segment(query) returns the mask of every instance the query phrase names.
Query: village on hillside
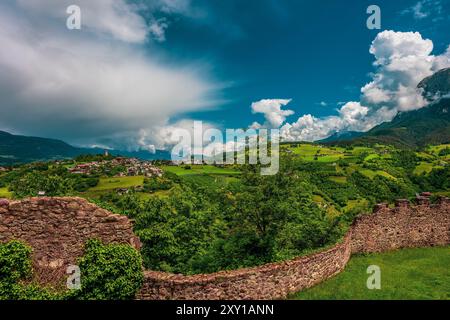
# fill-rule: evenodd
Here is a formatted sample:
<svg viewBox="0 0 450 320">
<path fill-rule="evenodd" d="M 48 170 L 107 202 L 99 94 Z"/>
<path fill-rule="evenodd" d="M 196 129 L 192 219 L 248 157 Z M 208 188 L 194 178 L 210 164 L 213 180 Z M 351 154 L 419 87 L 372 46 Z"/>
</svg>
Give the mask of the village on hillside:
<svg viewBox="0 0 450 320">
<path fill-rule="evenodd" d="M 114 175 L 119 177 L 132 176 L 158 177 L 162 177 L 163 172 L 161 169 L 155 166 L 149 161 L 141 160 L 134 158 L 116 157 L 115 159 L 109 160 L 94 161 L 85 163 L 80 163 L 71 168 L 69 168 L 69 172 L 76 174 L 83 174 L 88 175 L 98 173 L 106 168 L 124 168 L 120 171 Z"/>
</svg>

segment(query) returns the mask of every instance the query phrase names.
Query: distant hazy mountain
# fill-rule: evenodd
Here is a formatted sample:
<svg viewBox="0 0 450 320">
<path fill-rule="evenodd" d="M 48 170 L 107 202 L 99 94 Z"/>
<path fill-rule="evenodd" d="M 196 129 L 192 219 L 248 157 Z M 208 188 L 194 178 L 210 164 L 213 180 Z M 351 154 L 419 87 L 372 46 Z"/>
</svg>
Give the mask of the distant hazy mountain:
<svg viewBox="0 0 450 320">
<path fill-rule="evenodd" d="M 392 122 L 382 124 L 372 129 L 364 137 L 355 140 L 363 140 L 409 146 L 413 147 L 418 146 L 423 146 L 429 144 L 433 144 L 450 143 L 450 99 L 443 99 L 439 102 L 418 110 L 409 112 L 401 113 L 394 118 Z"/>
<path fill-rule="evenodd" d="M 356 137 L 350 132 L 342 137 L 334 136 L 328 138 L 323 142 L 343 144 L 360 143 L 384 143 L 393 144 L 399 146 L 407 146 L 411 147 L 422 146 L 429 144 L 433 144 L 450 143 L 450 68 L 440 71 L 420 82 L 418 87 L 424 89 L 424 96 L 430 99 L 440 97 L 439 99 L 427 106 L 418 110 L 408 112 L 400 113 L 390 122 L 383 123 L 375 127 L 369 131 Z"/>
<path fill-rule="evenodd" d="M 346 141 L 363 136 L 366 133 L 362 132 L 349 131 L 345 132 L 338 132 L 327 138 L 316 142 L 320 143 L 337 142 L 343 141 Z"/>
<path fill-rule="evenodd" d="M 10 165 L 18 163 L 23 163 L 37 161 L 43 161 L 61 159 L 71 158 L 81 154 L 94 154 L 103 153 L 104 149 L 94 148 L 77 148 L 59 140 L 35 137 L 31 137 L 14 135 L 0 130 L 0 165 Z M 170 159 L 170 152 L 157 150 L 155 154 L 145 151 L 132 152 L 117 150 L 109 150 L 110 154 L 141 158 L 145 160 L 162 159 Z"/>
</svg>

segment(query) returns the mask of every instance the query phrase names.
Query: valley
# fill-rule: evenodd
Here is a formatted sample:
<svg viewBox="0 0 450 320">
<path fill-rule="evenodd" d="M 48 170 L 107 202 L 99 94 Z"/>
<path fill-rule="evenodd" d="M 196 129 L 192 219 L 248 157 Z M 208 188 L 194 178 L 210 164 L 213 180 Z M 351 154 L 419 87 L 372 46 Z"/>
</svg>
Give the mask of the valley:
<svg viewBox="0 0 450 320">
<path fill-rule="evenodd" d="M 280 147 L 281 167 L 279 175 L 265 177 L 258 175 L 256 166 L 242 165 L 219 166 L 184 164 L 175 165 L 167 161 L 144 162 L 132 159 L 101 155 L 86 155 L 70 160 L 41 162 L 4 168 L 0 176 L 0 196 L 6 198 L 19 198 L 42 196 L 80 196 L 111 211 L 136 219 L 135 231 L 143 243 L 144 265 L 149 269 L 190 274 L 253 266 L 291 258 L 332 244 L 340 238 L 356 216 L 370 211 L 374 204 L 384 202 L 392 204 L 397 198 L 413 199 L 419 192 L 430 191 L 436 196 L 450 196 L 450 160 L 448 156 L 450 144 L 434 145 L 414 150 L 379 144 L 370 145 L 334 146 L 305 143 L 285 143 Z"/>
</svg>

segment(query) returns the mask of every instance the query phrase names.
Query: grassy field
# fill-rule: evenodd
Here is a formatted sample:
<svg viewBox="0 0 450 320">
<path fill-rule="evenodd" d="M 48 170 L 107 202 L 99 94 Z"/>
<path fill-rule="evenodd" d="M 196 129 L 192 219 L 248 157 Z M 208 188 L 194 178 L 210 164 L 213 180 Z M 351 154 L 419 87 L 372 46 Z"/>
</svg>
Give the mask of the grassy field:
<svg viewBox="0 0 450 320">
<path fill-rule="evenodd" d="M 0 188 L 0 198 L 10 198 L 12 197 L 12 193 L 7 190 L 9 189 L 5 188 Z"/>
<path fill-rule="evenodd" d="M 100 180 L 97 186 L 93 188 L 92 188 L 88 191 L 99 191 L 116 189 L 121 188 L 128 188 L 138 186 L 142 186 L 144 182 L 144 177 L 142 176 L 133 176 L 129 177 L 120 177 L 104 178 L 100 178 Z"/>
<path fill-rule="evenodd" d="M 330 180 L 337 183 L 343 184 L 347 183 L 347 177 L 343 176 L 332 176 L 328 178 L 330 179 L 328 180 Z"/>
<path fill-rule="evenodd" d="M 369 155 L 363 160 L 367 162 L 372 160 L 380 158 L 381 157 L 377 154 L 371 154 Z"/>
<path fill-rule="evenodd" d="M 161 170 L 174 173 L 180 176 L 187 175 L 200 175 L 205 174 L 224 175 L 228 175 L 239 174 L 240 172 L 232 168 L 223 168 L 217 167 L 210 165 L 190 165 L 191 169 L 187 169 L 182 165 L 180 166 L 161 166 Z"/>
<path fill-rule="evenodd" d="M 396 178 L 388 173 L 384 171 L 380 170 L 375 171 L 368 169 L 359 169 L 358 171 L 362 174 L 371 179 L 372 179 L 377 175 L 383 176 L 391 179 L 396 180 Z"/>
<path fill-rule="evenodd" d="M 432 153 L 437 156 L 441 150 L 448 148 L 450 148 L 450 144 L 441 144 L 443 145 L 430 146 L 427 151 Z"/>
<path fill-rule="evenodd" d="M 330 162 L 334 162 L 345 157 L 344 152 L 345 149 L 341 148 L 330 148 L 317 145 L 304 144 L 300 144 L 289 148 L 292 152 L 294 154 L 301 157 L 305 161 L 315 161 L 327 163 Z M 315 159 L 317 154 L 317 161 Z"/>
<path fill-rule="evenodd" d="M 350 175 L 357 170 L 366 176 L 373 179 L 377 174 L 392 179 L 397 178 L 382 170 L 373 170 L 362 168 L 358 161 L 361 155 L 365 156 L 363 160 L 366 163 L 378 163 L 393 157 L 389 152 L 393 149 L 388 146 L 376 145 L 372 147 L 362 147 L 358 146 L 348 149 L 340 147 L 331 147 L 307 144 L 287 145 L 285 148 L 290 150 L 293 154 L 305 161 L 310 162 L 316 162 L 330 164 L 338 162 L 341 158 L 351 165 L 344 169 L 336 165 L 336 170 L 337 176 L 344 174 Z M 444 149 L 450 147 L 449 143 L 444 145 L 430 146 L 426 150 L 419 152 L 415 152 L 421 161 L 413 172 L 417 175 L 430 173 L 432 169 L 442 167 L 442 162 L 450 162 L 450 155 L 438 157 L 439 152 Z M 343 180 L 331 178 L 334 182 L 343 183 Z"/>
<path fill-rule="evenodd" d="M 417 166 L 416 167 L 413 172 L 416 175 L 420 175 L 424 173 L 426 173 L 426 174 L 431 172 L 433 168 L 433 164 L 431 163 L 426 162 L 422 162 Z"/>
<path fill-rule="evenodd" d="M 364 199 L 360 199 L 358 200 L 349 200 L 344 208 L 344 211 L 347 211 L 352 210 L 356 208 L 368 208 L 369 204 L 368 200 Z"/>
<path fill-rule="evenodd" d="M 450 247 L 439 247 L 435 248 L 424 248 L 406 249 L 379 254 L 361 255 L 355 256 L 351 259 L 344 272 L 314 287 L 289 297 L 293 299 L 316 300 L 358 300 L 362 299 L 375 300 L 399 300 L 412 299 L 416 300 L 431 299 L 450 299 Z M 376 265 L 380 267 L 381 273 L 381 290 L 367 290 L 366 282 L 368 277 L 367 268 L 371 265 Z"/>
</svg>

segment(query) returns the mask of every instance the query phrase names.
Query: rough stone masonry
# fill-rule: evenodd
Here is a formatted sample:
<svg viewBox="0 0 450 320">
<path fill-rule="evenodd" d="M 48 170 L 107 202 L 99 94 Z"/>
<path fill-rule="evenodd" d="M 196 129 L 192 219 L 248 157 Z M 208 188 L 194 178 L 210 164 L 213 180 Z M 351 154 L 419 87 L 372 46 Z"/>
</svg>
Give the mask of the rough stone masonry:
<svg viewBox="0 0 450 320">
<path fill-rule="evenodd" d="M 268 264 L 257 267 L 210 274 L 187 276 L 145 270 L 145 282 L 138 296 L 139 299 L 274 299 L 283 298 L 290 294 L 315 285 L 341 272 L 345 267 L 352 254 L 364 252 L 381 252 L 400 248 L 415 247 L 441 246 L 450 244 L 450 198 L 441 198 L 437 204 L 429 205 L 429 195 L 419 197 L 413 207 L 407 200 L 398 200 L 394 209 L 385 204 L 377 205 L 373 213 L 360 216 L 355 221 L 341 242 L 329 249 L 313 254 L 288 261 Z M 94 205 L 81 198 L 34 198 L 26 200 L 10 202 L 0 198 L 0 242 L 16 239 L 25 241 L 33 247 L 33 263 L 38 273 L 64 269 L 67 265 L 72 264 L 81 256 L 85 241 L 91 238 L 97 238 L 107 243 L 127 243 L 137 248 L 141 247 L 138 238 L 133 234 L 131 221 L 127 217 L 113 214 Z"/>
<path fill-rule="evenodd" d="M 37 273 L 46 273 L 46 276 L 38 274 L 38 279 L 47 280 L 51 282 L 55 281 L 54 275 L 63 276 L 68 265 L 76 264 L 77 259 L 83 255 L 83 248 L 86 241 L 90 239 L 99 239 L 106 243 L 124 243 L 129 244 L 136 248 L 140 248 L 140 240 L 134 235 L 131 222 L 127 217 L 110 213 L 109 211 L 102 209 L 82 198 L 33 198 L 20 201 L 9 201 L 4 199 L 0 200 L 0 243 L 15 239 L 28 243 L 33 249 L 33 265 Z"/>
</svg>

